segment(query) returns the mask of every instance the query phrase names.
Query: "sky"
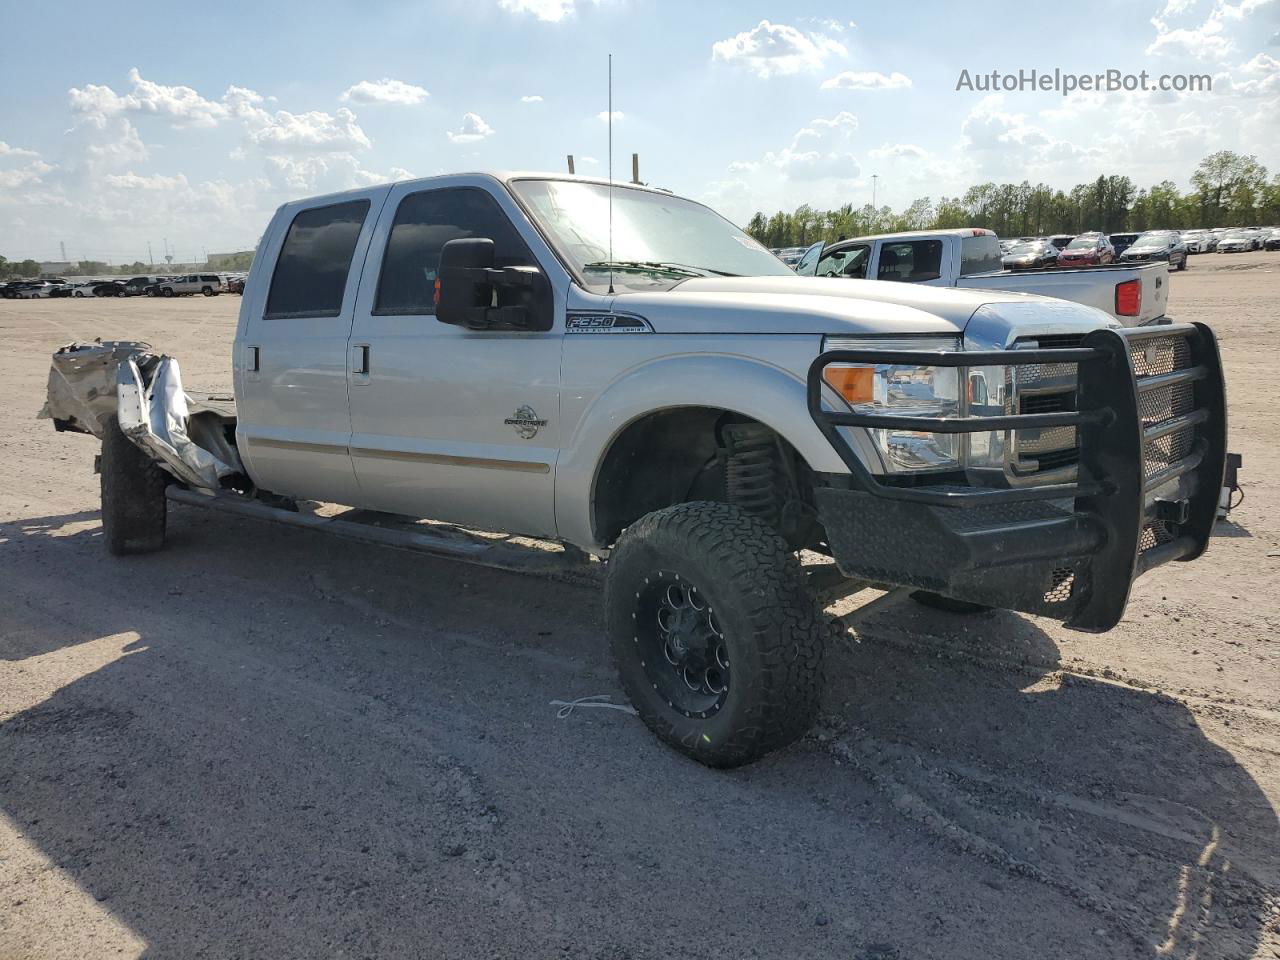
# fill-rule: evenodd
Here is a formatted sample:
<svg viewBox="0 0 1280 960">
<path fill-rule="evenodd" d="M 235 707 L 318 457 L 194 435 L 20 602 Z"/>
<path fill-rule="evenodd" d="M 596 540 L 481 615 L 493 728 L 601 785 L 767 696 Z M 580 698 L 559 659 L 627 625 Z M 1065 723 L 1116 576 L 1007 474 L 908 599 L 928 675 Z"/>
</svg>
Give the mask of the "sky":
<svg viewBox="0 0 1280 960">
<path fill-rule="evenodd" d="M 607 162 L 607 54 L 613 54 L 614 174 L 626 180 L 633 151 L 640 154 L 641 180 L 708 203 L 741 225 L 756 211 L 870 203 L 903 207 L 918 197 L 954 196 L 975 182 L 1031 180 L 1066 189 L 1104 173 L 1128 174 L 1143 186 L 1169 179 L 1185 189 L 1199 159 L 1218 148 L 1253 154 L 1274 173 L 1280 171 L 1280 0 L 1090 0 L 1051 4 L 897 3 L 828 3 L 689 0 L 232 0 L 194 7 L 116 0 L 109 9 L 72 0 L 58 4 L 57 25 L 20 30 L 21 43 L 2 39 L 29 18 L 29 2 L 0 1 L 0 217 L 0 256 L 59 261 L 61 243 L 70 258 L 132 263 L 169 250 L 181 262 L 253 247 L 275 208 L 287 200 L 395 179 L 486 169 L 565 171 L 565 155 L 575 155 L 578 173 L 604 176 Z M 1034 70 L 1080 74 L 1208 75 L 1212 91 L 1077 91 L 980 89 L 980 75 Z"/>
</svg>

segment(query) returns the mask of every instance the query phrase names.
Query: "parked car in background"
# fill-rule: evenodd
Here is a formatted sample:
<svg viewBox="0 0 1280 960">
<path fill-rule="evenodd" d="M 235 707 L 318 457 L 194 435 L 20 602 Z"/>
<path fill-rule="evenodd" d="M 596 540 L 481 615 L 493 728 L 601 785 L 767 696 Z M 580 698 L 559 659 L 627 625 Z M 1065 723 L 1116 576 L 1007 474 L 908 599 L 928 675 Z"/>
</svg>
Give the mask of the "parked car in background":
<svg viewBox="0 0 1280 960">
<path fill-rule="evenodd" d="M 152 286 L 165 278 L 157 276 L 137 276 L 131 278 L 124 282 L 123 296 L 137 296 L 146 295 L 148 287 Z"/>
<path fill-rule="evenodd" d="M 1057 249 L 1061 250 L 1067 247 L 1071 241 L 1075 238 L 1074 235 L 1053 235 L 1047 238 Z"/>
<path fill-rule="evenodd" d="M 1168 262 L 1170 270 L 1185 270 L 1188 262 L 1187 248 L 1180 235 L 1174 231 L 1152 231 L 1142 234 L 1120 257 L 1120 263 L 1138 263 L 1156 261 Z"/>
<path fill-rule="evenodd" d="M 1012 270 L 1037 269 L 1057 266 L 1060 250 L 1047 240 L 1032 240 L 1016 243 L 1002 258 L 1002 265 L 1004 269 Z"/>
<path fill-rule="evenodd" d="M 114 280 L 108 280 L 98 281 L 93 288 L 93 295 L 99 297 L 117 297 L 125 295 L 124 290 L 125 282 L 122 280 Z"/>
<path fill-rule="evenodd" d="M 52 281 L 48 280 L 39 280 L 26 283 L 18 294 L 18 299 L 28 299 L 47 298 L 52 296 L 54 290 L 59 288 L 65 284 L 65 280 Z"/>
<path fill-rule="evenodd" d="M 1181 236 L 1190 254 L 1198 254 L 1210 251 L 1210 239 L 1212 235 L 1209 231 L 1201 229 L 1182 231 Z"/>
<path fill-rule="evenodd" d="M 1110 264 L 1115 261 L 1115 251 L 1107 235 L 1100 233 L 1090 233 L 1078 236 L 1059 252 L 1057 258 L 1057 265 L 1062 267 L 1095 266 Z"/>
<path fill-rule="evenodd" d="M 1084 268 L 1001 271 L 998 240 L 990 230 L 974 228 L 908 232 L 856 238 L 831 244 L 817 243 L 807 251 L 796 271 L 803 276 L 864 279 L 1038 294 L 1097 307 L 1128 327 L 1156 323 L 1164 316 L 1168 294 L 1167 269 L 1162 263 Z M 876 296 L 890 297 L 888 292 Z"/>
<path fill-rule="evenodd" d="M 1112 244 L 1115 256 L 1119 259 L 1123 252 L 1137 240 L 1140 234 L 1136 233 L 1116 233 L 1109 235 L 1109 239 Z"/>
<path fill-rule="evenodd" d="M 228 293 L 243 295 L 246 281 L 246 276 L 231 276 L 226 282 L 226 289 Z"/>
<path fill-rule="evenodd" d="M 222 292 L 223 288 L 221 277 L 215 274 L 192 274 L 176 277 L 158 284 L 159 295 L 167 297 L 201 294 L 205 296 L 215 296 Z"/>
<path fill-rule="evenodd" d="M 1224 235 L 1218 242 L 1217 253 L 1228 253 L 1247 252 L 1255 249 L 1255 239 L 1249 230 L 1235 230 Z"/>
<path fill-rule="evenodd" d="M 1264 249 L 1269 251 L 1272 250 L 1280 250 L 1280 228 L 1272 228 L 1264 240 Z"/>
</svg>

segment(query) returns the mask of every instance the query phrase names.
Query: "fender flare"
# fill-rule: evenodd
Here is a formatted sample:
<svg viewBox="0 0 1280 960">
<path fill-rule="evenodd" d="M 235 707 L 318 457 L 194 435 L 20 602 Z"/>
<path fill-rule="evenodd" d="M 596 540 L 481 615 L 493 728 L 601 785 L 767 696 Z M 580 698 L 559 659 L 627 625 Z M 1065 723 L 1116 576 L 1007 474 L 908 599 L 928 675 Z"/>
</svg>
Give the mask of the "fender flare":
<svg viewBox="0 0 1280 960">
<path fill-rule="evenodd" d="M 760 421 L 785 438 L 816 473 L 849 473 L 848 468 L 815 425 L 808 413 L 804 378 L 760 359 L 728 354 L 700 353 L 655 358 L 629 369 L 599 392 L 581 415 L 561 451 L 556 470 L 555 496 L 558 533 L 564 540 L 595 550 L 608 545 L 598 542 L 593 524 L 595 488 L 599 471 L 614 443 L 630 425 L 646 415 L 687 406 L 721 409 Z"/>
</svg>

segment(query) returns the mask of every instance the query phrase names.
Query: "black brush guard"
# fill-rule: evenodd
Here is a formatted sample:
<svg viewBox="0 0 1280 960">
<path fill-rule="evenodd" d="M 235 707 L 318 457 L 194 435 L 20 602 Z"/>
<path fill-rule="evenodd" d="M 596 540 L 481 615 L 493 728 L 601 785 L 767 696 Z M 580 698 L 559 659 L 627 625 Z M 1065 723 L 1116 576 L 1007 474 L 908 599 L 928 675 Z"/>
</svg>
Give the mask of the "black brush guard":
<svg viewBox="0 0 1280 960">
<path fill-rule="evenodd" d="M 851 472 L 819 475 L 815 498 L 833 555 L 847 576 L 931 590 L 954 598 L 1054 617 L 1077 629 L 1096 632 L 1113 628 L 1123 614 L 1134 579 L 1169 560 L 1194 560 L 1206 550 L 1215 519 L 1226 459 L 1225 383 L 1215 338 L 1208 327 L 1199 323 L 1093 331 L 1074 348 L 970 352 L 849 350 L 823 353 L 809 368 L 807 388 L 809 413 Z M 1075 411 L 934 419 L 823 409 L 823 371 L 830 364 L 895 364 L 945 367 L 1077 364 L 1078 385 Z M 1020 487 L 980 487 L 965 479 L 899 486 L 870 474 L 842 431 L 842 427 L 960 433 L 1077 427 L 1079 464 L 1076 482 Z"/>
</svg>

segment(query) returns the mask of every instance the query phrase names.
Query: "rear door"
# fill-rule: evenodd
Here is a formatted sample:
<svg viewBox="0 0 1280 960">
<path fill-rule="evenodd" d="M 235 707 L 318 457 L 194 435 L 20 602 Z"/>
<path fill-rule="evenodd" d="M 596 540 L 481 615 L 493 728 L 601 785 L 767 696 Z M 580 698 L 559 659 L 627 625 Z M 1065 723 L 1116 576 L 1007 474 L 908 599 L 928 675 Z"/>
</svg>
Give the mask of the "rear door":
<svg viewBox="0 0 1280 960">
<path fill-rule="evenodd" d="M 237 441 L 255 482 L 272 492 L 345 504 L 359 503 L 359 493 L 348 448 L 351 430 L 347 391 L 347 354 L 360 271 L 378 213 L 389 189 L 382 186 L 328 200 L 283 208 L 258 254 L 259 265 L 274 267 L 268 275 L 254 274 L 243 305 L 235 360 L 238 407 Z"/>
<path fill-rule="evenodd" d="M 375 234 L 358 299 L 350 350 L 351 453 L 366 507 L 487 529 L 546 536 L 554 534 L 553 483 L 559 444 L 559 394 L 566 282 L 558 262 L 508 193 L 487 178 L 472 177 L 394 186 Z M 538 266 L 551 278 L 556 300 L 554 328 L 544 332 L 470 330 L 436 321 L 433 292 L 442 247 L 449 240 L 471 237 L 493 239 L 497 266 Z"/>
</svg>

